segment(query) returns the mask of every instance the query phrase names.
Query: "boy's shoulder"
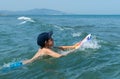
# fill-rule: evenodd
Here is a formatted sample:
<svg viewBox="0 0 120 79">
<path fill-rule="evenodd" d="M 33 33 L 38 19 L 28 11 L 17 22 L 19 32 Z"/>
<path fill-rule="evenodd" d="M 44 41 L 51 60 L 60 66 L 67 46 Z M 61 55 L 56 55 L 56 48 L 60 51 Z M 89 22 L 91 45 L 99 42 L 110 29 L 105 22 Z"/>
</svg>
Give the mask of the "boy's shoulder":
<svg viewBox="0 0 120 79">
<path fill-rule="evenodd" d="M 48 48 L 44 48 L 37 50 L 40 52 L 49 53 L 47 52 L 52 51 L 52 49 Z"/>
</svg>

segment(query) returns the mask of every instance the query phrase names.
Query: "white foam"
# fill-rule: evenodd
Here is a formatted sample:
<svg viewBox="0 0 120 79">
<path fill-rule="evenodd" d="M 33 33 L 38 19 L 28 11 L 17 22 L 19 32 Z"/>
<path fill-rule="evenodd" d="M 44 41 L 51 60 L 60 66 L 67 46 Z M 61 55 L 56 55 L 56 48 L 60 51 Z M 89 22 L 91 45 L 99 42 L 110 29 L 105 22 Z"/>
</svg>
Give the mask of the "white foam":
<svg viewBox="0 0 120 79">
<path fill-rule="evenodd" d="M 24 24 L 28 21 L 24 21 L 22 22 L 18 24 Z"/>
<path fill-rule="evenodd" d="M 23 24 L 27 22 L 35 22 L 35 21 L 28 17 L 22 16 L 23 17 L 18 17 L 17 19 L 22 21 L 24 21 L 19 24 Z"/>
<path fill-rule="evenodd" d="M 98 49 L 102 46 L 98 44 L 101 42 L 94 37 L 92 37 L 92 39 L 88 41 L 87 41 L 84 43 L 83 44 L 78 50 L 82 50 L 83 51 L 89 48 L 90 49 Z M 76 50 L 72 49 L 74 50 L 62 51 L 61 50 L 62 55 L 66 55 L 70 53 L 75 53 L 73 52 L 78 51 Z"/>
<path fill-rule="evenodd" d="M 73 50 L 61 51 L 62 56 L 63 55 L 66 55 L 70 53 L 72 53 L 76 50 L 74 48 Z"/>
<path fill-rule="evenodd" d="M 69 30 L 73 30 L 73 28 L 69 28 L 67 27 L 63 29 Z"/>
<path fill-rule="evenodd" d="M 1 67 L 9 67 L 10 65 L 10 63 L 3 63 L 5 64 Z"/>
<path fill-rule="evenodd" d="M 81 33 L 79 32 L 75 33 L 72 34 L 73 37 L 77 37 L 81 36 Z"/>
<path fill-rule="evenodd" d="M 84 49 L 83 50 L 87 48 L 96 49 L 98 49 L 102 46 L 100 45 L 99 44 L 100 41 L 96 40 L 96 38 L 92 38 L 92 39 L 86 42 L 82 45 L 80 49 Z"/>
<path fill-rule="evenodd" d="M 54 27 L 62 31 L 65 30 L 59 26 L 55 25 L 54 26 Z"/>
<path fill-rule="evenodd" d="M 21 20 L 34 22 L 34 20 L 30 19 L 32 18 L 21 16 L 23 17 L 18 17 L 18 20 Z"/>
</svg>

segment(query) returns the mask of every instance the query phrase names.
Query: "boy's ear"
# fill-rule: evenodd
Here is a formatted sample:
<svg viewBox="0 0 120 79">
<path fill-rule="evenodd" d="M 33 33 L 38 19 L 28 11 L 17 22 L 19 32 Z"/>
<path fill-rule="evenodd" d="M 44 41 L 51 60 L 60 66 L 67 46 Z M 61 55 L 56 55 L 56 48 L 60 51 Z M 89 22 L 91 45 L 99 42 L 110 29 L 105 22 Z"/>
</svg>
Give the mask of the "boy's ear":
<svg viewBox="0 0 120 79">
<path fill-rule="evenodd" d="M 48 41 L 45 41 L 45 45 L 47 42 Z"/>
</svg>

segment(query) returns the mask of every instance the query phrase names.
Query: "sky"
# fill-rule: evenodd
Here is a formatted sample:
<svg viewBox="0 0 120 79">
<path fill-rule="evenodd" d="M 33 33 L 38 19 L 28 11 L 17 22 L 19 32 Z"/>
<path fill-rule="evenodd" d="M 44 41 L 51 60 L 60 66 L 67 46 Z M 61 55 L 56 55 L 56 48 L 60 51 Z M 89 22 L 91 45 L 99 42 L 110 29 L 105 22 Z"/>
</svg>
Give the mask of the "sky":
<svg viewBox="0 0 120 79">
<path fill-rule="evenodd" d="M 5 10 L 20 11 L 34 9 L 34 8 L 41 9 L 45 8 L 46 9 L 51 9 L 61 11 L 68 13 L 84 14 L 120 14 L 120 0 L 0 0 L 0 10 Z"/>
</svg>

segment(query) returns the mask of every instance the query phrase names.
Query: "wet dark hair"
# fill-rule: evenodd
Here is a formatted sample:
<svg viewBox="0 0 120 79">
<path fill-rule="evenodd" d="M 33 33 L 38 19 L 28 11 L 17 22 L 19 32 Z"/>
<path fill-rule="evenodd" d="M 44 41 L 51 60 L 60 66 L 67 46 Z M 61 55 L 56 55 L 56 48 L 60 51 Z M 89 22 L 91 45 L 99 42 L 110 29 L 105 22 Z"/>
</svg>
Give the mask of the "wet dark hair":
<svg viewBox="0 0 120 79">
<path fill-rule="evenodd" d="M 37 43 L 41 48 L 45 47 L 45 41 L 47 41 L 52 38 L 52 36 L 53 32 L 51 31 L 49 32 L 44 32 L 38 35 L 37 39 Z"/>
</svg>

